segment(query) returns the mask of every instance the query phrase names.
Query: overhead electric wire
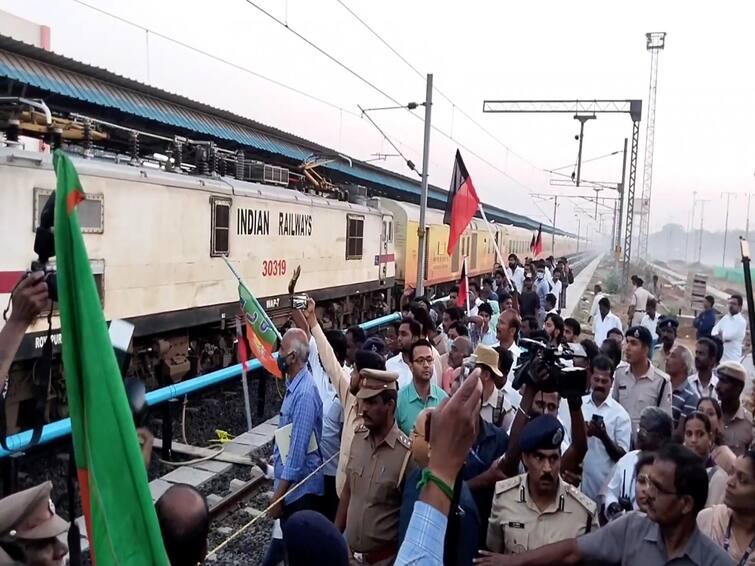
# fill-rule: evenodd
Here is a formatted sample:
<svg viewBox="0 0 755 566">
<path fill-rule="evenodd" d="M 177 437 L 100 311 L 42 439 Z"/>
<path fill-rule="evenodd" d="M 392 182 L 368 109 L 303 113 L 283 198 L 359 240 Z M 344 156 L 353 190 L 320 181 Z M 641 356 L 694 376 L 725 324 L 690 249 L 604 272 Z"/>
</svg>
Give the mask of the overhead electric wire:
<svg viewBox="0 0 755 566">
<path fill-rule="evenodd" d="M 616 151 L 599 156 L 593 158 L 587 159 L 582 160 L 582 164 L 592 162 L 609 157 L 614 156 L 622 152 L 622 150 L 616 150 Z M 564 169 L 575 167 L 577 163 L 570 163 L 570 164 L 555 168 L 547 170 L 547 172 L 552 173 Z"/>
<path fill-rule="evenodd" d="M 404 160 L 407 166 L 411 170 L 418 174 L 418 176 L 422 177 L 422 173 L 416 170 L 414 163 L 405 156 L 393 142 L 389 136 L 385 134 L 385 133 L 378 125 L 369 115 L 366 111 L 359 106 L 359 107 L 363 114 L 378 131 L 391 146 Z"/>
<path fill-rule="evenodd" d="M 284 22 L 257 4 L 252 0 L 244 0 L 244 1 L 300 39 L 326 57 L 371 88 L 398 106 L 405 107 L 405 105 L 341 61 L 333 55 L 326 51 L 308 38 L 295 30 Z M 436 126 L 431 126 L 433 130 L 459 145 L 464 150 L 503 175 L 521 186 L 530 193 L 532 191 L 528 186 L 511 175 L 507 172 L 495 165 L 461 142 L 448 133 Z M 423 121 L 423 117 L 418 115 L 407 108 L 405 109 L 418 120 Z M 459 112 L 463 112 L 461 108 Z"/>
<path fill-rule="evenodd" d="M 153 35 L 184 48 L 202 55 L 213 60 L 261 79 L 292 92 L 303 96 L 357 118 L 361 118 L 360 114 L 314 95 L 245 67 L 199 48 L 193 46 L 175 38 L 149 28 L 81 0 L 72 0 L 72 1 L 96 12 Z M 399 140 L 395 140 L 397 144 L 416 152 L 417 149 Z M 377 128 L 383 136 L 395 148 L 394 143 L 385 132 Z"/>
<path fill-rule="evenodd" d="M 342 107 L 334 103 L 318 97 L 275 79 L 266 76 L 249 68 L 216 55 L 154 30 L 115 14 L 81 0 L 71 0 L 74 2 L 87 8 L 153 35 L 214 60 L 293 92 L 306 97 L 340 111 L 345 112 L 355 117 L 360 117 L 358 113 Z"/>
<path fill-rule="evenodd" d="M 71 0 L 74 2 L 89 9 L 189 50 L 285 89 L 355 117 L 362 117 L 358 113 L 284 83 L 224 58 L 152 29 L 93 5 L 83 0 Z M 250 0 L 244 0 L 249 4 L 298 37 L 303 41 L 354 76 L 371 88 L 398 106 L 404 106 L 398 100 L 318 46 L 313 42 L 293 29 L 286 23 L 277 18 Z M 527 191 L 532 192 L 531 188 L 485 158 L 437 126 L 432 126 L 432 129 L 457 144 L 463 149 L 496 171 L 517 184 Z M 459 107 L 454 105 L 463 115 L 475 123 L 477 123 Z M 512 154 L 521 157 L 496 138 L 497 141 Z M 395 148 L 393 141 L 383 132 L 380 132 L 386 139 Z M 412 116 L 421 121 L 424 119 L 407 109 Z M 417 151 L 403 142 L 396 141 L 401 145 Z M 495 137 L 484 129 L 481 125 L 475 124 L 492 137 Z M 452 103 L 446 95 L 439 91 L 441 95 Z M 547 219 L 548 216 L 538 207 Z M 540 169 L 530 163 L 533 168 Z"/>
<path fill-rule="evenodd" d="M 434 85 L 433 90 L 441 96 L 465 117 L 477 127 L 513 155 L 520 159 L 535 169 L 544 170 L 537 166 L 520 154 L 511 149 L 508 145 L 479 123 L 438 87 Z M 358 21 L 387 48 L 416 74 L 423 79 L 426 75 L 418 69 L 400 53 L 386 40 L 356 13 L 342 0 L 336 0 L 342 7 Z"/>
</svg>

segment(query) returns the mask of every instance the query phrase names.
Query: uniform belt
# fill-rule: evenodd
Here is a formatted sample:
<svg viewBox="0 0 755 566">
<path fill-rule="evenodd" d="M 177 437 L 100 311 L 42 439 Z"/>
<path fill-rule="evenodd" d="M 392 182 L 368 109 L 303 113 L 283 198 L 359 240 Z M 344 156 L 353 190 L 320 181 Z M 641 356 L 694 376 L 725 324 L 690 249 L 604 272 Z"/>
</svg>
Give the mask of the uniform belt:
<svg viewBox="0 0 755 566">
<path fill-rule="evenodd" d="M 397 555 L 399 549 L 395 543 L 374 551 L 364 553 L 352 552 L 353 557 L 358 563 L 365 564 L 374 564 L 393 557 Z"/>
</svg>

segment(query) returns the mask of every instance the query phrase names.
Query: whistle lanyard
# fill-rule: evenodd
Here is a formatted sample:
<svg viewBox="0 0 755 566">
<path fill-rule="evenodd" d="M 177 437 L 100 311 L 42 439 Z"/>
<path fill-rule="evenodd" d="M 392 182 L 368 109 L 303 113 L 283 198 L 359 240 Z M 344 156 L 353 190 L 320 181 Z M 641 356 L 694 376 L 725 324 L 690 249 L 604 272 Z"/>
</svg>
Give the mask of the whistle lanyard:
<svg viewBox="0 0 755 566">
<path fill-rule="evenodd" d="M 737 566 L 744 566 L 746 563 L 750 555 L 755 548 L 755 538 L 754 536 L 749 545 L 740 559 L 737 563 Z M 724 551 L 728 553 L 729 551 L 731 536 L 732 520 L 730 517 L 727 527 L 725 535 L 723 542 L 723 547 Z"/>
</svg>

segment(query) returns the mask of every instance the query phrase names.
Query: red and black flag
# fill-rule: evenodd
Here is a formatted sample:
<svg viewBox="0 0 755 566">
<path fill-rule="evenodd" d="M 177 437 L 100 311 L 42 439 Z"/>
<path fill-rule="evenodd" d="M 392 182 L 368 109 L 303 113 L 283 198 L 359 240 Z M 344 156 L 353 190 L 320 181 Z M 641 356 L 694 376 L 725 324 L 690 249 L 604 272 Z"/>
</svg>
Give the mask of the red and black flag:
<svg viewBox="0 0 755 566">
<path fill-rule="evenodd" d="M 531 252 L 536 256 L 540 254 L 543 248 L 542 239 L 542 224 L 540 224 L 538 231 L 536 236 L 533 236 L 530 247 Z"/>
<path fill-rule="evenodd" d="M 449 194 L 443 221 L 450 226 L 450 231 L 447 250 L 448 256 L 452 255 L 462 234 L 478 210 L 480 201 L 458 149 L 457 149 Z"/>
<path fill-rule="evenodd" d="M 456 306 L 460 308 L 465 308 L 468 306 L 469 294 L 468 279 L 467 275 L 466 262 L 466 257 L 464 257 L 462 265 L 462 269 L 458 286 L 459 289 L 456 301 Z"/>
</svg>

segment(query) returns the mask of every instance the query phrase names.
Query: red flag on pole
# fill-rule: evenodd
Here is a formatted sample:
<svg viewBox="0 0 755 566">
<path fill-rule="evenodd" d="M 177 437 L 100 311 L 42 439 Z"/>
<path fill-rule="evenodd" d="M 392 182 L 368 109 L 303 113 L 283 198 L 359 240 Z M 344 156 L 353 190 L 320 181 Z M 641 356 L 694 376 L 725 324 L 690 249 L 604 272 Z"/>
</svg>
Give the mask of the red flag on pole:
<svg viewBox="0 0 755 566">
<path fill-rule="evenodd" d="M 462 234 L 478 210 L 480 201 L 458 149 L 457 149 L 449 194 L 444 217 L 444 223 L 450 225 L 450 231 L 447 250 L 448 256 L 452 255 Z"/>
<path fill-rule="evenodd" d="M 457 307 L 462 308 L 468 307 L 469 300 L 468 297 L 469 293 L 467 272 L 466 269 L 466 257 L 465 257 L 462 264 L 462 269 L 458 287 L 459 287 L 459 291 L 457 296 L 456 305 Z"/>
<path fill-rule="evenodd" d="M 543 246 L 542 241 L 542 224 L 540 224 L 536 237 L 533 237 L 530 248 L 532 253 L 536 256 L 542 253 Z"/>
</svg>

